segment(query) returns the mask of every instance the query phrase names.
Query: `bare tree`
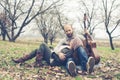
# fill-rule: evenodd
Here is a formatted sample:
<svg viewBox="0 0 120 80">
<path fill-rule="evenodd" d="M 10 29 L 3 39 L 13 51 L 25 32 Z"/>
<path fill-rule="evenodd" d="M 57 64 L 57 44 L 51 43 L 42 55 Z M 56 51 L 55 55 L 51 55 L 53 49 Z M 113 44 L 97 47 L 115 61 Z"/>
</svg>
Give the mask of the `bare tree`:
<svg viewBox="0 0 120 80">
<path fill-rule="evenodd" d="M 45 13 L 46 14 L 40 15 L 40 17 L 36 18 L 36 22 L 40 32 L 41 32 L 42 35 L 44 39 L 45 44 L 46 42 L 47 44 L 49 39 L 52 46 L 52 43 L 56 37 L 56 34 L 60 31 L 60 27 L 59 23 L 58 18 L 55 11 L 54 10 L 50 10 Z"/>
<path fill-rule="evenodd" d="M 46 0 L 41 0 L 39 3 L 38 7 L 36 9 L 35 2 L 36 4 L 35 0 L 29 0 L 29 1 L 27 4 L 26 1 L 18 0 L 12 0 L 14 1 L 6 0 L 1 0 L 0 5 L 0 7 L 1 5 L 3 9 L 7 12 L 7 16 L 8 16 L 11 22 L 11 24 L 10 31 L 8 35 L 9 37 L 9 41 L 10 41 L 14 42 L 20 35 L 23 31 L 23 28 L 27 27 L 25 26 L 27 25 L 39 15 L 50 9 L 55 4 L 58 2 L 59 2 L 59 0 L 54 2 L 50 1 L 49 0 L 49 5 L 46 5 L 46 1 L 48 0 L 44 1 Z M 34 9 L 35 7 L 36 11 L 34 15 L 33 16 L 32 12 Z"/>
<path fill-rule="evenodd" d="M 114 11 L 116 11 L 117 9 L 119 10 L 118 8 L 120 4 L 116 4 L 117 3 L 117 0 L 110 0 L 110 2 L 108 2 L 108 0 L 102 0 L 102 4 L 103 4 L 104 15 L 105 17 L 104 17 L 104 25 L 105 25 L 105 29 L 107 34 L 108 34 L 109 38 L 111 49 L 114 50 L 115 49 L 113 44 L 113 38 L 120 36 L 120 34 L 117 35 L 115 36 L 112 35 L 112 33 L 115 32 L 119 25 L 120 24 L 120 17 L 117 17 L 117 19 L 114 18 L 114 16 L 115 14 L 114 14 Z M 110 6 L 108 7 L 108 5 Z M 111 3 L 111 6 L 110 3 Z M 109 4 L 108 3 L 109 3 Z M 113 14 L 114 14 L 114 15 Z M 111 26 L 111 27 L 110 27 Z M 111 29 L 110 29 L 111 28 Z"/>
<path fill-rule="evenodd" d="M 8 35 L 7 28 L 11 25 L 9 20 L 5 14 L 6 13 L 0 13 L 0 28 L 1 32 L 2 40 L 6 40 L 6 38 Z"/>
<path fill-rule="evenodd" d="M 66 18 L 60 11 L 60 9 L 63 3 L 61 1 L 61 3 L 56 5 L 56 3 L 54 7 L 54 8 L 51 9 L 45 12 L 45 14 L 43 14 L 39 17 L 36 18 L 36 22 L 42 35 L 44 39 L 44 43 L 45 41 L 47 44 L 49 39 L 50 41 L 51 46 L 52 44 L 55 39 L 57 34 L 61 32 L 63 29 L 63 21 L 65 23 L 66 22 Z"/>
<path fill-rule="evenodd" d="M 61 5 L 59 6 L 55 5 L 54 7 L 54 11 L 51 12 L 55 12 L 51 14 L 55 16 L 53 16 L 54 18 L 50 20 L 53 20 L 52 24 L 53 22 L 52 26 L 52 30 L 50 27 L 50 31 L 48 35 L 51 45 L 52 45 L 52 43 L 55 39 L 57 34 L 62 32 L 64 30 L 63 25 L 68 22 L 68 20 L 62 13 L 62 11 L 60 11 Z"/>
<path fill-rule="evenodd" d="M 82 8 L 80 8 L 81 10 L 80 11 L 82 11 L 82 14 L 86 13 L 86 16 L 87 16 L 87 20 L 86 19 L 87 29 L 89 31 L 90 35 L 93 35 L 93 33 L 96 28 L 100 23 L 102 23 L 102 21 L 98 21 L 98 20 L 96 20 L 98 14 L 97 14 L 97 9 L 98 7 L 97 7 L 96 3 L 97 1 L 96 0 L 91 0 L 91 4 L 89 5 L 85 1 L 82 0 L 80 1 L 81 3 L 80 4 L 82 4 L 83 7 Z M 81 25 L 82 29 L 84 29 L 83 26 Z M 78 17 L 78 19 L 80 21 L 80 18 Z M 84 10 L 83 12 L 82 10 Z M 82 9 L 82 8 L 84 8 Z M 91 5 L 91 6 L 90 6 Z"/>
</svg>

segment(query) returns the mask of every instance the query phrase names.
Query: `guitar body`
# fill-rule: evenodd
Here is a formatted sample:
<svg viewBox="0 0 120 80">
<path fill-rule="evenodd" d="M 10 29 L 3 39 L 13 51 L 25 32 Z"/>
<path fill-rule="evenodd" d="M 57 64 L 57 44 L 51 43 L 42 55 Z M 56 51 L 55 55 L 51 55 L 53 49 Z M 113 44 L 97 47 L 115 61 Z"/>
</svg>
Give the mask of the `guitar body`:
<svg viewBox="0 0 120 80">
<path fill-rule="evenodd" d="M 96 48 L 96 42 L 90 40 L 89 42 L 89 39 L 87 44 L 86 40 L 84 43 L 85 49 L 88 55 L 89 58 L 90 56 L 94 57 L 95 61 L 95 64 L 98 64 L 100 61 L 100 55 L 99 57 L 98 52 Z"/>
</svg>

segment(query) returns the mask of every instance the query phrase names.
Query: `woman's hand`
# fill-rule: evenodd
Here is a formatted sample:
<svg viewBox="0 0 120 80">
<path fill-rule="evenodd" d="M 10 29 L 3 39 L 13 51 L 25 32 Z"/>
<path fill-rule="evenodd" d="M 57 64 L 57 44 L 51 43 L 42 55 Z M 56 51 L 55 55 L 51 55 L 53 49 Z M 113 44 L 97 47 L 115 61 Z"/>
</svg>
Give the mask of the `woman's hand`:
<svg viewBox="0 0 120 80">
<path fill-rule="evenodd" d="M 64 61 L 66 58 L 64 53 L 59 53 L 58 55 L 60 59 Z"/>
</svg>

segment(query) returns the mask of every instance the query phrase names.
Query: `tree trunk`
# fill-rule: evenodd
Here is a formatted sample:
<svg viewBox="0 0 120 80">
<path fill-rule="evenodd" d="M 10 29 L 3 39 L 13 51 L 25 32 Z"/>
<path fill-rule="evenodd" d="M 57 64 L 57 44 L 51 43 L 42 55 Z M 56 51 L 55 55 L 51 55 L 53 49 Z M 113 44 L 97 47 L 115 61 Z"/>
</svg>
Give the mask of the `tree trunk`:
<svg viewBox="0 0 120 80">
<path fill-rule="evenodd" d="M 51 38 L 50 41 L 51 46 L 53 41 Z"/>
<path fill-rule="evenodd" d="M 13 39 L 9 39 L 10 42 L 15 42 L 16 39 L 12 38 Z"/>
<path fill-rule="evenodd" d="M 111 34 L 109 34 L 109 38 L 110 44 L 112 50 L 115 50 L 113 43 L 113 37 L 112 39 Z"/>
<path fill-rule="evenodd" d="M 1 30 L 2 40 L 5 41 L 6 39 L 6 30 L 4 29 Z"/>
<path fill-rule="evenodd" d="M 47 45 L 48 43 L 48 38 L 44 38 L 44 41 Z"/>
<path fill-rule="evenodd" d="M 3 33 L 2 36 L 2 40 L 5 41 L 6 39 L 6 33 Z"/>
</svg>

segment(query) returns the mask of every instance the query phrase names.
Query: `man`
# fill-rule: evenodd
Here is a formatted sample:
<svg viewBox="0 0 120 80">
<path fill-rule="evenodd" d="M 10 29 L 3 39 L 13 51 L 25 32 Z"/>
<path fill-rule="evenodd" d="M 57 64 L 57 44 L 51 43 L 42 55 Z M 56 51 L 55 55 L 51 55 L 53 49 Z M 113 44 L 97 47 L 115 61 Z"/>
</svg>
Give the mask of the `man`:
<svg viewBox="0 0 120 80">
<path fill-rule="evenodd" d="M 95 62 L 94 58 L 93 57 L 89 57 L 88 59 L 88 56 L 86 52 L 83 47 L 83 43 L 81 39 L 76 35 L 74 33 L 73 29 L 71 25 L 65 25 L 64 28 L 65 33 L 67 37 L 66 38 L 65 40 L 68 44 L 69 42 L 69 44 L 72 50 L 73 49 L 75 53 L 76 51 L 77 56 L 78 56 L 78 60 L 76 60 L 77 57 L 75 57 L 73 58 L 76 65 L 77 64 L 81 66 L 81 68 L 82 72 L 79 74 L 86 74 L 86 72 L 90 73 L 91 74 L 93 70 Z M 74 69 L 76 69 L 74 63 L 72 62 L 70 63 L 73 65 L 73 69 L 72 68 L 71 70 L 72 66 L 69 71 L 73 70 L 73 71 L 77 71 L 75 70 Z M 60 53 L 62 54 L 58 54 L 61 59 L 64 59 L 65 58 L 64 54 Z"/>
<path fill-rule="evenodd" d="M 93 71 L 94 63 L 95 62 L 93 58 L 91 56 L 88 60 L 88 57 L 83 47 L 83 43 L 82 43 L 81 39 L 80 39 L 76 36 L 74 35 L 72 26 L 70 25 L 66 25 L 65 24 L 64 29 L 66 36 L 66 38 L 60 41 L 58 45 L 56 46 L 54 50 L 55 54 L 57 54 L 60 60 L 64 62 L 65 60 L 65 64 L 68 71 L 72 76 L 76 75 L 76 66 L 77 62 L 74 61 L 75 58 L 71 57 L 72 58 L 68 58 L 65 56 L 67 55 L 62 52 L 61 51 L 63 46 L 69 46 L 66 48 L 68 48 L 74 51 L 75 52 L 77 52 L 79 63 L 78 64 L 81 66 L 82 74 L 86 73 L 88 70 L 88 73 L 91 73 Z M 16 63 L 18 63 L 23 62 L 32 58 L 36 56 L 36 60 L 35 64 L 36 66 L 40 66 L 42 65 L 41 60 L 44 60 L 42 59 L 46 60 L 47 63 L 53 66 L 58 65 L 60 64 L 58 62 L 58 64 L 55 62 L 53 60 L 51 64 L 50 60 L 51 56 L 52 53 L 48 46 L 45 44 L 41 44 L 39 48 L 40 49 L 35 50 L 28 55 L 27 55 L 24 57 L 17 59 L 11 59 Z M 76 39 L 79 44 L 74 43 L 76 42 Z"/>
</svg>

